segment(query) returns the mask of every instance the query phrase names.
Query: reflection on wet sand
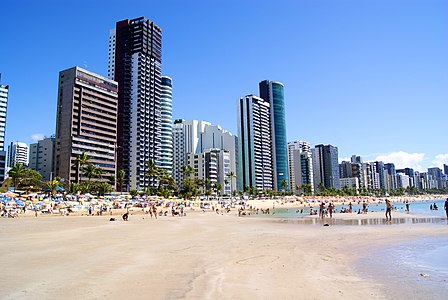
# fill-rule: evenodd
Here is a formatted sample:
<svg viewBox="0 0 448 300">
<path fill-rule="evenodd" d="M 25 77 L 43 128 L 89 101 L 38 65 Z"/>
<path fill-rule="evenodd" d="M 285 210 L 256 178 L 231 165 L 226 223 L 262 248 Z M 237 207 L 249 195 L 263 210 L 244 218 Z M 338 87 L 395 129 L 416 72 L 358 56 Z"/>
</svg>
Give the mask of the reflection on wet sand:
<svg viewBox="0 0 448 300">
<path fill-rule="evenodd" d="M 431 223 L 435 224 L 442 223 L 445 219 L 436 217 L 420 218 L 413 218 L 410 217 L 406 218 L 393 218 L 391 222 L 388 221 L 384 218 L 374 218 L 352 219 L 331 219 L 309 218 L 285 219 L 281 219 L 281 223 L 291 223 L 311 225 L 350 225 L 354 226 L 358 225 L 378 225 L 401 224 L 424 224 Z"/>
</svg>

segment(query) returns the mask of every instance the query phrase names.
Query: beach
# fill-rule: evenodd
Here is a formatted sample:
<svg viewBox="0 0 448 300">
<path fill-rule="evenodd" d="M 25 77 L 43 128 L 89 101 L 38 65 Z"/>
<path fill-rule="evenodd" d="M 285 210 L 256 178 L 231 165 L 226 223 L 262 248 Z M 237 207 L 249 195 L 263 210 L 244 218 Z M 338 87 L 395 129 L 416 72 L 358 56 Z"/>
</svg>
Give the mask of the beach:
<svg viewBox="0 0 448 300">
<path fill-rule="evenodd" d="M 99 298 L 116 299 L 353 299 L 388 299 L 387 290 L 381 283 L 359 273 L 359 260 L 374 249 L 423 238 L 448 237 L 448 225 L 444 224 L 398 224 L 359 226 L 338 226 L 304 225 L 254 217 L 238 217 L 237 211 L 221 214 L 196 210 L 185 217 L 160 217 L 155 219 L 143 214 L 131 214 L 129 221 L 125 222 L 118 218 L 113 222 L 109 221 L 110 216 L 61 216 L 29 217 L 0 220 L 1 253 L 0 262 L 4 274 L 0 279 L 0 295 L 2 299 L 95 299 Z M 360 219 L 371 218 L 370 214 L 356 216 Z"/>
</svg>

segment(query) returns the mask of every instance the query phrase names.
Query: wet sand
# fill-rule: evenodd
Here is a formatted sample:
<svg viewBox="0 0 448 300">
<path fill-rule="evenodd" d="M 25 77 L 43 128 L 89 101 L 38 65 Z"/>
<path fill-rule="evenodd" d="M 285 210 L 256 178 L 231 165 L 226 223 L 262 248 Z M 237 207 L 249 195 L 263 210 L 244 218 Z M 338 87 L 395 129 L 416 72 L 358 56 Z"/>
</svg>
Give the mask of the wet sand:
<svg viewBox="0 0 448 300">
<path fill-rule="evenodd" d="M 30 217 L 0 220 L 0 265 L 2 269 L 0 280 L 0 299 L 78 299 L 82 298 L 133 299 L 358 299 L 385 299 L 384 286 L 360 274 L 353 264 L 374 248 L 426 237 L 448 237 L 448 226 L 429 224 L 409 224 L 370 226 L 314 226 L 281 222 L 277 220 L 256 218 L 240 218 L 234 211 L 228 214 L 202 213 L 189 214 L 185 217 L 160 217 L 156 220 L 146 215 L 131 215 L 129 223 L 118 220 L 109 223 L 109 216 Z"/>
</svg>

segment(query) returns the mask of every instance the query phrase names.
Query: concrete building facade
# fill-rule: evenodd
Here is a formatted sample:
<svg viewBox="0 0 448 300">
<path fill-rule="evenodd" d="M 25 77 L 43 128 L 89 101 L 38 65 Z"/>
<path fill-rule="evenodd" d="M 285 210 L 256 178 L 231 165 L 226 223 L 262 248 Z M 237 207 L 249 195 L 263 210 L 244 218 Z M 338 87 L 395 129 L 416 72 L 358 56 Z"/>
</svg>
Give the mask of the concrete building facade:
<svg viewBox="0 0 448 300">
<path fill-rule="evenodd" d="M 272 151 L 271 116 L 270 106 L 269 102 L 259 97 L 248 95 L 238 100 L 237 122 L 238 128 L 238 153 L 239 155 L 238 172 L 237 176 L 241 178 L 241 185 L 245 188 L 253 187 L 260 191 L 267 190 L 271 190 L 274 188 Z"/>
<path fill-rule="evenodd" d="M 29 149 L 27 144 L 22 142 L 11 142 L 9 146 L 8 147 L 8 168 L 12 168 L 16 163 L 20 163 L 25 166 L 27 167 L 29 162 L 28 151 Z"/>
<path fill-rule="evenodd" d="M 55 169 L 54 174 L 62 179 L 74 182 L 87 179 L 80 171 L 80 178 L 77 178 L 77 170 L 75 163 L 76 157 L 84 152 L 90 157 L 89 161 L 95 166 L 103 170 L 103 178 L 115 176 L 116 170 L 115 156 L 117 129 L 117 110 L 118 100 L 117 96 L 118 84 L 114 81 L 78 67 L 74 67 L 60 72 L 59 77 L 57 114 L 56 123 L 55 158 Z"/>
<path fill-rule="evenodd" d="M 29 159 L 29 168 L 38 171 L 42 176 L 42 180 L 47 181 L 52 180 L 53 178 L 55 150 L 55 137 L 48 137 L 50 138 L 45 138 L 35 143 L 30 144 Z"/>
<path fill-rule="evenodd" d="M 117 159 L 118 169 L 125 171 L 123 187 L 126 191 L 146 189 L 155 184 L 153 176 L 147 176 L 148 164 L 150 160 L 154 162 L 156 166 L 161 166 L 161 149 L 162 127 L 161 105 L 162 101 L 162 78 L 161 74 L 162 52 L 162 30 L 154 23 L 143 17 L 130 20 L 128 19 L 117 22 L 115 30 L 111 30 L 109 37 L 109 68 L 108 72 L 119 85 L 118 94 L 118 103 L 117 150 Z"/>
<path fill-rule="evenodd" d="M 294 141 L 288 143 L 288 158 L 290 189 L 295 193 L 299 191 L 299 190 L 303 191 L 303 187 L 307 185 L 311 186 L 311 193 L 315 192 L 314 191 L 313 176 L 313 169 L 311 148 L 309 143 L 305 141 Z"/>
<path fill-rule="evenodd" d="M 5 150 L 5 142 L 6 124 L 7 110 L 9 90 L 9 85 L 0 85 L 0 182 L 4 181 L 6 177 L 7 161 L 7 157 L 6 159 L 7 154 Z"/>
</svg>

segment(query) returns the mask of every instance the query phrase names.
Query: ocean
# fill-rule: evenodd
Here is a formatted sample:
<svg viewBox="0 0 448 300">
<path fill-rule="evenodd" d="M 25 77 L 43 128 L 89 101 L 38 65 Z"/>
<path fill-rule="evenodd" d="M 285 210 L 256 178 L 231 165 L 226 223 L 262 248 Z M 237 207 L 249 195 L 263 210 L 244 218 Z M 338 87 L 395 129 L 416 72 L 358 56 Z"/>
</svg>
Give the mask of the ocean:
<svg viewBox="0 0 448 300">
<path fill-rule="evenodd" d="M 410 214 L 423 215 L 430 217 L 438 217 L 445 218 L 446 216 L 444 208 L 443 210 L 445 200 L 439 199 L 440 200 L 427 201 L 413 202 L 409 203 L 410 207 Z M 299 218 L 310 215 L 310 208 L 304 208 L 301 213 L 301 209 L 286 208 L 282 208 L 281 205 L 277 205 L 274 210 L 274 214 L 264 215 L 259 212 L 258 217 L 285 218 L 287 219 L 292 218 Z M 385 203 L 378 204 L 374 203 L 368 205 L 368 212 L 385 212 Z M 392 203 L 396 209 L 394 211 L 405 212 L 405 203 L 401 202 Z M 358 210 L 362 210 L 362 204 L 354 204 L 352 211 L 357 212 Z M 339 212 L 341 209 L 346 208 L 348 209 L 348 203 L 344 205 L 336 205 L 336 210 Z M 438 210 L 431 210 L 429 205 L 434 205 L 434 202 L 438 208 Z M 318 210 L 319 206 L 317 202 L 311 209 Z M 393 218 L 393 211 L 392 215 Z"/>
<path fill-rule="evenodd" d="M 394 245 L 374 250 L 357 262 L 356 265 L 358 272 L 367 278 L 381 284 L 385 293 L 387 298 L 394 299 L 432 299 L 436 300 L 447 299 L 448 291 L 448 238 L 428 238 Z"/>
</svg>

